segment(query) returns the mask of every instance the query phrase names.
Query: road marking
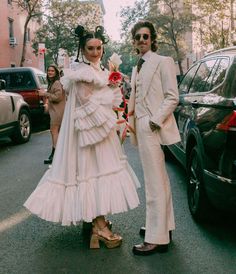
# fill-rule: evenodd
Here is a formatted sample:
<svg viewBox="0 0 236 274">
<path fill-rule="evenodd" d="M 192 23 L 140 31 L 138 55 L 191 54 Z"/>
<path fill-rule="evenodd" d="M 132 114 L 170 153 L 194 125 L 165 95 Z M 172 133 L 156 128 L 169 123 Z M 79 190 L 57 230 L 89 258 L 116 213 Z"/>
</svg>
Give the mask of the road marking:
<svg viewBox="0 0 236 274">
<path fill-rule="evenodd" d="M 19 212 L 0 222 L 0 233 L 5 231 L 20 223 L 26 219 L 32 214 L 24 209 L 21 209 Z"/>
</svg>

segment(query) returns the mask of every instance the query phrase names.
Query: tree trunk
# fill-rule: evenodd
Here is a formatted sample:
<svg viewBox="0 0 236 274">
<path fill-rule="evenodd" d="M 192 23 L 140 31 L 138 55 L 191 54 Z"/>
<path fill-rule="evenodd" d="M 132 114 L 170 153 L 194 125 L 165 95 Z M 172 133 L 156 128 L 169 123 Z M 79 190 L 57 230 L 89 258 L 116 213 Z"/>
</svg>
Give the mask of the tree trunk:
<svg viewBox="0 0 236 274">
<path fill-rule="evenodd" d="M 178 61 L 178 65 L 181 77 L 182 76 L 183 76 L 184 73 L 183 72 L 182 63 L 179 59 Z"/>
<path fill-rule="evenodd" d="M 26 19 L 24 26 L 24 29 L 23 42 L 22 52 L 21 56 L 20 67 L 23 67 L 24 65 L 26 50 L 26 40 L 27 30 L 28 24 L 31 18 L 28 16 Z"/>
</svg>

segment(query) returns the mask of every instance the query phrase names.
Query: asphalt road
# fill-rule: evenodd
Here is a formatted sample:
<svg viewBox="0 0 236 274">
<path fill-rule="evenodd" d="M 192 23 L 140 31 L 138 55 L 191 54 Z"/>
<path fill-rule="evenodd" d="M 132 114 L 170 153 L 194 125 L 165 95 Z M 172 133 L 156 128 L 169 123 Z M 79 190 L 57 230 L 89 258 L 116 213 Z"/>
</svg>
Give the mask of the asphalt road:
<svg viewBox="0 0 236 274">
<path fill-rule="evenodd" d="M 171 179 L 176 221 L 176 229 L 173 234 L 173 241 L 167 254 L 156 254 L 146 257 L 138 257 L 133 255 L 131 251 L 133 245 L 143 241 L 138 233 L 140 226 L 144 225 L 145 213 L 144 188 L 138 189 L 141 203 L 138 208 L 126 213 L 108 216 L 113 223 L 113 231 L 119 232 L 123 237 L 123 245 L 119 248 L 110 250 L 103 246 L 98 250 L 89 250 L 89 237 L 82 230 L 82 224 L 77 226 L 65 227 L 47 222 L 29 214 L 22 206 L 25 200 L 34 189 L 47 168 L 42 161 L 47 157 L 51 147 L 49 131 L 34 133 L 29 143 L 21 145 L 14 146 L 6 140 L 0 140 L 0 270 L 0 274 L 67 274 L 114 273 L 131 274 L 135 273 L 186 274 L 196 273 L 213 274 L 227 274 L 236 273 L 236 226 L 230 218 L 220 214 L 207 224 L 198 224 L 193 221 L 188 210 L 185 181 L 187 176 L 181 166 L 174 159 L 167 162 L 168 173 Z M 131 164 L 143 185 L 143 176 L 137 151 L 129 143 L 128 138 L 124 148 Z"/>
</svg>

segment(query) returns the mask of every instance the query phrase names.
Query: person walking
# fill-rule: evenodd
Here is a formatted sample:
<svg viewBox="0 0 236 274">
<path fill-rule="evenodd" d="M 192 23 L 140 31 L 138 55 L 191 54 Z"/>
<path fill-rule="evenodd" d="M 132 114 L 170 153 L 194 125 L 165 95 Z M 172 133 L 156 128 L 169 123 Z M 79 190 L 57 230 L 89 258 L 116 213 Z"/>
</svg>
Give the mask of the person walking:
<svg viewBox="0 0 236 274">
<path fill-rule="evenodd" d="M 130 126 L 134 129 L 135 135 L 131 130 L 130 134 L 131 142 L 138 146 L 140 156 L 144 174 L 146 201 L 146 227 L 141 229 L 140 233 L 145 234 L 144 243 L 133 246 L 133 253 L 136 255 L 148 255 L 157 252 L 167 252 L 170 239 L 170 234 L 175 228 L 174 214 L 173 210 L 171 189 L 169 180 L 165 165 L 165 159 L 161 145 L 168 145 L 176 143 L 180 141 L 180 137 L 174 117 L 173 112 L 178 104 L 178 93 L 175 69 L 173 58 L 161 56 L 156 53 L 157 48 L 156 33 L 155 29 L 152 23 L 148 21 L 140 21 L 134 25 L 131 31 L 132 35 L 133 43 L 139 55 L 139 60 L 137 65 L 133 70 L 131 80 L 132 89 L 129 104 L 129 114 L 135 113 L 129 119 Z"/>
<path fill-rule="evenodd" d="M 102 66 L 101 61 L 104 51 L 104 45 L 108 41 L 103 27 L 97 26 L 94 32 L 85 30 L 83 26 L 78 26 L 75 31 L 79 40 L 79 44 L 77 60 L 78 64 L 76 71 L 67 72 L 61 80 L 68 96 L 66 106 L 52 166 L 45 174 L 37 187 L 24 204 L 26 208 L 43 219 L 54 222 L 60 222 L 64 225 L 76 225 L 79 221 L 92 222 L 92 230 L 90 242 L 90 248 L 100 248 L 99 242 L 103 241 L 108 248 L 114 248 L 120 246 L 122 242 L 121 236 L 112 232 L 109 226 L 109 222 L 105 219 L 105 215 L 123 212 L 139 206 L 139 200 L 136 189 L 139 185 L 139 181 L 128 163 L 127 158 L 123 151 L 116 131 L 117 125 L 117 117 L 112 107 L 120 105 L 122 98 L 120 88 L 112 85 L 109 81 L 109 72 Z"/>
<path fill-rule="evenodd" d="M 60 82 L 60 72 L 56 65 L 50 65 L 47 69 L 47 75 L 48 87 L 46 95 L 45 93 L 46 98 L 46 102 L 45 107 L 47 112 L 48 110 L 50 117 L 50 130 L 52 141 L 52 149 L 51 153 L 48 158 L 49 159 L 44 160 L 44 164 L 51 164 L 52 162 L 56 146 L 60 128 L 63 116 L 66 100 L 65 92 L 64 91 L 61 83 Z"/>
</svg>

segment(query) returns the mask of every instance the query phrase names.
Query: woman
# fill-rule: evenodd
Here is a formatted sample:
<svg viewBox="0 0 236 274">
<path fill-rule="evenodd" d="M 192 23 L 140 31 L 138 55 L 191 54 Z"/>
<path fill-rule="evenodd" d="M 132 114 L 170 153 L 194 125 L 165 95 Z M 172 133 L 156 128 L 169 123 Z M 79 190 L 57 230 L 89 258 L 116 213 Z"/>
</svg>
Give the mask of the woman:
<svg viewBox="0 0 236 274">
<path fill-rule="evenodd" d="M 76 33 L 79 38 L 78 63 L 77 70 L 63 77 L 62 82 L 68 97 L 52 168 L 47 171 L 36 189 L 24 204 L 30 211 L 44 219 L 55 222 L 60 222 L 65 225 L 75 224 L 79 221 L 92 222 L 93 226 L 90 244 L 90 248 L 99 248 L 99 241 L 103 241 L 108 248 L 113 248 L 121 245 L 122 237 L 111 231 L 104 215 L 123 212 L 138 206 L 139 202 L 136 187 L 140 185 L 126 158 L 123 152 L 116 131 L 117 118 L 111 107 L 120 105 L 122 95 L 119 88 L 112 88 L 108 82 L 109 72 L 102 67 L 100 62 L 104 51 L 103 47 L 107 41 L 102 27 L 97 27 L 95 32 L 86 32 L 82 26 L 77 26 Z"/>
<path fill-rule="evenodd" d="M 48 111 L 50 116 L 50 129 L 52 141 L 52 150 L 50 155 L 48 159 L 44 160 L 44 164 L 51 164 L 53 159 L 54 154 L 57 141 L 60 128 L 64 111 L 65 105 L 65 93 L 60 82 L 60 73 L 58 68 L 54 65 L 50 65 L 47 70 L 48 89 L 46 94 L 47 102 L 45 106 L 45 107 Z"/>
</svg>

